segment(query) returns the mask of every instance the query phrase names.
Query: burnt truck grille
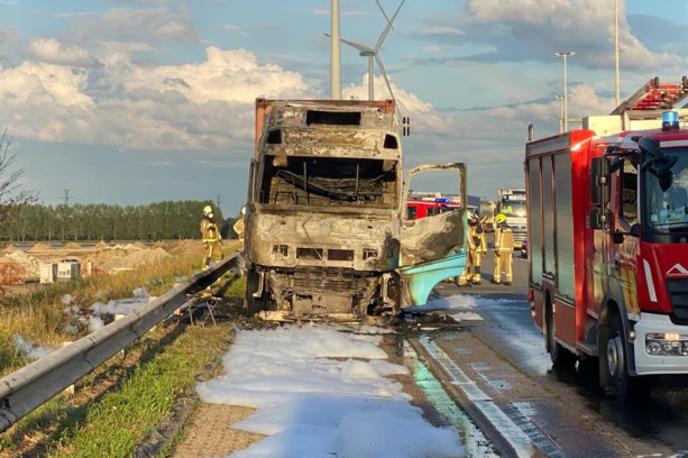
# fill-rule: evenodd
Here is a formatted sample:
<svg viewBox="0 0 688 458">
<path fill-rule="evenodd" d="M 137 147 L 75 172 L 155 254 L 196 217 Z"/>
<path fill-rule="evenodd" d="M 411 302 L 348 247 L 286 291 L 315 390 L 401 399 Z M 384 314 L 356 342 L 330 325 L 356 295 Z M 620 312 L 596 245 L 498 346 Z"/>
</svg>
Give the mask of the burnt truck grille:
<svg viewBox="0 0 688 458">
<path fill-rule="evenodd" d="M 358 292 L 360 289 L 365 288 L 365 279 L 353 275 L 347 272 L 343 271 L 317 272 L 301 271 L 295 273 L 293 279 L 293 288 L 296 293 L 311 293 L 315 292 L 330 293 L 347 293 Z"/>
<path fill-rule="evenodd" d="M 677 324 L 688 325 L 688 278 L 684 278 L 680 279 L 667 279 L 667 287 L 672 307 L 672 319 Z"/>
</svg>

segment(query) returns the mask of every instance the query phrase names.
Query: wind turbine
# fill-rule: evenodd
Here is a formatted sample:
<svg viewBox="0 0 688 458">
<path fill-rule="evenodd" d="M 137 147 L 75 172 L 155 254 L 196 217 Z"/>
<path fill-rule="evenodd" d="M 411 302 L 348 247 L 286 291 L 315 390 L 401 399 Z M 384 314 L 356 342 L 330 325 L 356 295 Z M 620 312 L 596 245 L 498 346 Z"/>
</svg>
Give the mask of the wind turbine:
<svg viewBox="0 0 688 458">
<path fill-rule="evenodd" d="M 359 51 L 359 55 L 368 58 L 368 84 L 369 100 L 374 100 L 374 64 L 377 64 L 384 78 L 388 90 L 392 99 L 395 98 L 385 67 L 379 55 L 380 50 L 391 29 L 393 29 L 393 24 L 405 1 L 406 0 L 402 0 L 391 18 L 389 18 L 379 1 L 375 0 L 377 5 L 381 11 L 387 22 L 375 45 L 372 47 L 346 39 L 340 38 L 340 41 Z M 330 37 L 329 33 L 324 35 Z"/>
</svg>

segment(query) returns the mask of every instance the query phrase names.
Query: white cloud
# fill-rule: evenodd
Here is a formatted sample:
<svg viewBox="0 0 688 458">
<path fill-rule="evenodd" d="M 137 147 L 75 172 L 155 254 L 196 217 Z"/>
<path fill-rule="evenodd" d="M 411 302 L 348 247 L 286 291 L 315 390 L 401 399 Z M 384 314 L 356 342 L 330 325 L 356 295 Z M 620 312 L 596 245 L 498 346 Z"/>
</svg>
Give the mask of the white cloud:
<svg viewBox="0 0 688 458">
<path fill-rule="evenodd" d="M 73 27 L 69 30 L 79 42 L 87 42 L 95 37 L 119 41 L 162 42 L 169 41 L 198 41 L 198 35 L 186 13 L 172 10 L 165 7 L 152 7 L 150 8 L 117 8 L 106 11 L 94 17 L 90 15 L 78 16 L 73 17 Z"/>
<path fill-rule="evenodd" d="M 399 87 L 391 77 L 390 83 L 401 114 L 405 116 L 411 117 L 412 129 L 420 135 L 425 134 L 433 134 L 447 131 L 449 127 L 447 119 L 439 114 L 431 104 L 421 99 L 415 94 Z M 367 100 L 368 96 L 368 77 L 366 73 L 362 79 L 361 83 L 357 85 L 350 85 L 344 88 L 343 94 L 346 99 L 354 98 L 360 100 Z M 389 92 L 383 77 L 375 75 L 375 91 L 376 99 L 380 100 L 390 98 Z"/>
<path fill-rule="evenodd" d="M 533 49 L 555 48 L 574 49 L 579 53 L 575 59 L 585 65 L 597 68 L 611 67 L 613 63 L 613 30 L 614 0 L 469 0 L 468 7 L 473 19 L 484 28 L 486 24 L 499 24 L 507 28 L 509 36 L 513 38 L 517 44 Z M 687 62 L 684 56 L 675 55 L 665 52 L 652 52 L 633 34 L 623 7 L 624 2 L 620 2 L 622 6 L 620 26 L 621 47 L 624 68 L 633 69 L 654 69 L 662 67 L 684 69 Z"/>
<path fill-rule="evenodd" d="M 172 150 L 205 149 L 212 150 L 248 147 L 253 134 L 253 103 L 256 97 L 298 97 L 308 95 L 310 88 L 301 75 L 274 65 L 259 65 L 254 54 L 244 50 L 224 50 L 209 46 L 204 61 L 195 64 L 146 66 L 133 64 L 121 48 L 114 46 L 115 54 L 102 57 L 102 66 L 87 68 L 28 61 L 11 68 L 0 69 L 0 123 L 7 126 L 15 136 L 48 141 L 114 146 L 129 149 Z"/>
<path fill-rule="evenodd" d="M 32 57 L 40 61 L 48 63 L 81 67 L 86 67 L 94 65 L 97 63 L 96 59 L 84 48 L 76 45 L 70 46 L 63 45 L 54 38 L 39 38 L 32 41 L 29 46 L 29 51 Z"/>
</svg>

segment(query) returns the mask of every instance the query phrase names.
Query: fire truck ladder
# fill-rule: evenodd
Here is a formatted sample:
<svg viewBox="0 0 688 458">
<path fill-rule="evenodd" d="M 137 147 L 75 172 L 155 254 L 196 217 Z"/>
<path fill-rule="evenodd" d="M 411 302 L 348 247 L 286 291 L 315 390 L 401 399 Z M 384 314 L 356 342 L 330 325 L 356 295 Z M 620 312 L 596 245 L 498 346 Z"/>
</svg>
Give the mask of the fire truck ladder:
<svg viewBox="0 0 688 458">
<path fill-rule="evenodd" d="M 659 117 L 663 111 L 679 108 L 682 101 L 688 98 L 688 76 L 683 76 L 681 82 L 676 84 L 672 83 L 660 83 L 659 77 L 652 78 L 630 97 L 619 105 L 611 114 L 614 115 L 622 115 L 630 119 L 650 119 Z"/>
</svg>

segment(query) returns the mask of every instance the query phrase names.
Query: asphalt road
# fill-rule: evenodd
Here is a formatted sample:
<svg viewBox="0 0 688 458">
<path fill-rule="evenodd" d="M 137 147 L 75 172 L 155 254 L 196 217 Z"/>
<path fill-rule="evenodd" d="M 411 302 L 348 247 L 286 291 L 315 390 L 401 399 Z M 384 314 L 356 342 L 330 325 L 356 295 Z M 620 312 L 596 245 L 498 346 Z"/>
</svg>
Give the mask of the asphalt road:
<svg viewBox="0 0 688 458">
<path fill-rule="evenodd" d="M 532 430 L 535 437 L 554 444 L 555 456 L 597 457 L 626 456 L 680 457 L 688 455 L 688 382 L 684 380 L 659 380 L 648 399 L 628 405 L 621 405 L 605 397 L 597 387 L 597 370 L 581 367 L 567 372 L 553 371 L 540 331 L 533 325 L 527 300 L 527 261 L 520 259 L 514 261 L 514 284 L 510 287 L 490 284 L 492 263 L 489 254 L 485 262 L 482 286 L 458 288 L 448 284 L 441 286 L 438 291 L 449 304 L 466 303 L 465 312 L 479 317 L 463 320 L 459 330 L 441 332 L 433 338 L 501 408 L 524 429 Z M 471 295 L 469 300 L 456 299 L 459 294 Z"/>
</svg>

